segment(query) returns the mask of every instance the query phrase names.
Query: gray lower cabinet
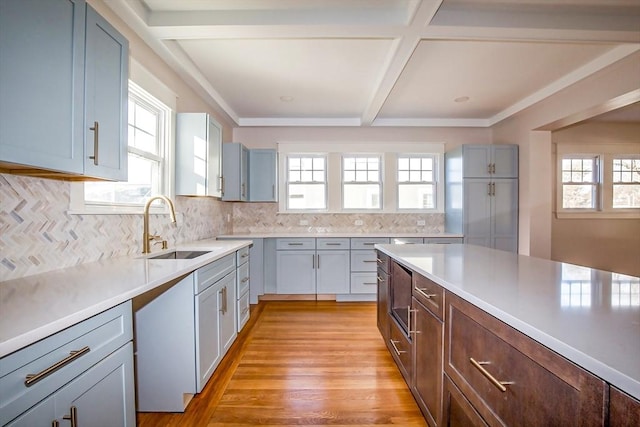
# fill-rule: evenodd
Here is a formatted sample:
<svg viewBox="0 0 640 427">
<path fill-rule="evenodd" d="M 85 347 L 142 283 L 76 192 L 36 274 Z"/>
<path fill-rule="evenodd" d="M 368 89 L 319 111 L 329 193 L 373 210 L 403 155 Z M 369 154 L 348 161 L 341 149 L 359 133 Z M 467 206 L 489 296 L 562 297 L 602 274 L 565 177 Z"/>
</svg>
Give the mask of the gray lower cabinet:
<svg viewBox="0 0 640 427">
<path fill-rule="evenodd" d="M 86 176 L 114 180 L 127 180 L 127 117 L 128 41 L 82 0 L 43 0 L 37 1 L 3 0 L 0 6 L 0 113 L 0 169 L 21 173 L 33 173 L 44 170 L 56 174 Z"/>
<path fill-rule="evenodd" d="M 278 250 L 276 253 L 276 280 L 277 294 L 316 294 L 315 249 L 313 250 Z"/>
<path fill-rule="evenodd" d="M 40 426 L 63 425 L 73 417 L 76 426 L 135 426 L 135 406 L 131 309 L 131 302 L 126 302 L 0 359 L 0 425 L 21 426 Z"/>
<path fill-rule="evenodd" d="M 134 301 L 136 340 L 136 368 L 138 412 L 183 412 L 194 394 L 201 392 L 237 336 L 236 321 L 236 254 L 232 253 L 202 267 L 178 281 L 168 283 L 154 291 L 137 297 Z"/>
</svg>

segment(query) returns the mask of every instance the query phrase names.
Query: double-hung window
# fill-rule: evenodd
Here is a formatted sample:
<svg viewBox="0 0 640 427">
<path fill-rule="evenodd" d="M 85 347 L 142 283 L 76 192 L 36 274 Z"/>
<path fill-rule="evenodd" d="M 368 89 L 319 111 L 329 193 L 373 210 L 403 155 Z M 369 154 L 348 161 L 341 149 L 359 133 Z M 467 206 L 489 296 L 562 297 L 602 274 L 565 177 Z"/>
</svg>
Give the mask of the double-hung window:
<svg viewBox="0 0 640 427">
<path fill-rule="evenodd" d="M 382 208 L 382 183 L 381 156 L 361 155 L 344 155 L 342 159 L 342 171 L 343 193 L 342 207 L 346 210 L 378 210 Z"/>
<path fill-rule="evenodd" d="M 598 170 L 599 160 L 599 156 L 563 156 L 561 164 L 562 194 L 562 209 L 590 209 L 594 210 L 599 207 L 598 198 L 598 191 L 599 175 Z"/>
<path fill-rule="evenodd" d="M 612 164 L 613 198 L 612 205 L 613 209 L 617 209 L 640 208 L 640 157 L 636 158 L 626 157 L 614 157 Z"/>
<path fill-rule="evenodd" d="M 325 210 L 327 206 L 327 165 L 326 156 L 322 155 L 300 155 L 292 154 L 287 156 L 286 192 L 287 210 Z"/>
<path fill-rule="evenodd" d="M 84 196 L 85 204 L 89 206 L 130 207 L 143 205 L 150 196 L 161 194 L 166 194 L 168 189 L 169 171 L 167 158 L 169 143 L 169 128 L 171 109 L 165 105 L 135 84 L 130 82 L 129 87 L 128 110 L 128 182 L 87 182 L 84 186 Z"/>
<path fill-rule="evenodd" d="M 397 182 L 398 186 L 397 197 L 399 210 L 427 210 L 436 208 L 436 185 L 435 156 L 431 155 L 399 155 L 397 164 L 398 168 Z"/>
</svg>

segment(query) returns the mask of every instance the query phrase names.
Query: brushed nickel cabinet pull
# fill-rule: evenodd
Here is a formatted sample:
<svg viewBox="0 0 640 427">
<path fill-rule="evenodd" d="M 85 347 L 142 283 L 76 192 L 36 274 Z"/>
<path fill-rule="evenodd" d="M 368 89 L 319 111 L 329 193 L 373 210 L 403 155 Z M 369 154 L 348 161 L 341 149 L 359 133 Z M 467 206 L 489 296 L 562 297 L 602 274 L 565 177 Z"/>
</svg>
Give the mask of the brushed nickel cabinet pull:
<svg viewBox="0 0 640 427">
<path fill-rule="evenodd" d="M 220 176 L 220 191 L 223 196 L 225 192 L 225 183 L 224 176 Z"/>
<path fill-rule="evenodd" d="M 491 183 L 488 183 L 487 185 L 488 189 L 487 191 L 487 195 L 489 196 L 493 195 L 491 193 Z"/>
<path fill-rule="evenodd" d="M 413 310 L 412 311 L 411 306 L 407 306 L 407 324 L 408 328 L 407 335 L 410 339 L 410 334 L 415 334 L 416 332 L 415 327 L 413 331 L 411 322 L 412 318 L 412 313 L 417 313 L 417 310 Z M 414 322 L 415 324 L 415 319 Z"/>
<path fill-rule="evenodd" d="M 496 172 L 496 165 L 494 162 L 492 165 L 492 173 L 495 174 Z"/>
<path fill-rule="evenodd" d="M 364 282 L 361 284 L 366 285 L 377 285 L 377 283 L 375 282 Z"/>
<path fill-rule="evenodd" d="M 304 244 L 300 242 L 290 242 L 289 241 L 288 246 L 301 246 Z"/>
<path fill-rule="evenodd" d="M 57 420 L 53 420 L 51 424 L 52 427 L 59 427 L 59 422 Z"/>
<path fill-rule="evenodd" d="M 384 279 L 379 276 L 377 276 L 377 278 L 378 282 L 382 282 Z"/>
<path fill-rule="evenodd" d="M 371 246 L 375 245 L 375 242 L 366 242 L 362 244 L 365 246 Z"/>
<path fill-rule="evenodd" d="M 497 388 L 502 392 L 508 391 L 505 385 L 511 385 L 515 382 L 503 381 L 499 381 L 484 368 L 483 365 L 488 365 L 491 363 L 487 361 L 477 361 L 473 358 L 470 358 L 470 361 L 473 366 L 480 371 L 481 374 L 486 378 Z"/>
<path fill-rule="evenodd" d="M 36 374 L 30 374 L 26 375 L 24 382 L 25 386 L 29 387 L 51 374 L 85 354 L 89 352 L 91 347 L 86 346 L 79 350 L 70 351 L 68 356 Z"/>
<path fill-rule="evenodd" d="M 382 263 L 384 262 L 380 259 L 378 258 L 376 259 L 377 263 L 383 264 Z"/>
<path fill-rule="evenodd" d="M 89 128 L 90 130 L 94 131 L 94 155 L 89 157 L 89 158 L 94 160 L 94 165 L 98 166 L 99 162 L 98 158 L 99 146 L 99 123 L 98 121 L 94 121 L 94 126 Z"/>
<path fill-rule="evenodd" d="M 490 162 L 487 166 L 487 173 L 490 174 L 491 174 L 492 169 L 491 168 L 491 164 Z"/>
<path fill-rule="evenodd" d="M 328 242 L 330 243 L 326 243 L 326 246 L 341 246 L 341 243 L 336 243 Z"/>
<path fill-rule="evenodd" d="M 426 294 L 428 293 L 424 292 L 428 290 L 426 288 L 422 288 L 414 287 L 415 292 L 416 291 L 424 297 L 428 299 L 431 299 L 437 295 L 435 294 Z"/>
<path fill-rule="evenodd" d="M 71 406 L 70 409 L 70 415 L 64 415 L 63 418 L 65 420 L 70 420 L 70 426 L 73 427 L 77 427 L 77 409 L 75 406 Z"/>
<path fill-rule="evenodd" d="M 320 269 L 320 254 L 318 254 L 317 257 L 317 268 Z"/>
<path fill-rule="evenodd" d="M 406 351 L 402 350 L 404 351 L 399 350 L 396 345 L 397 344 L 395 343 L 400 341 L 395 341 L 392 339 L 390 339 L 390 342 L 397 355 L 399 356 L 404 353 L 406 353 Z"/>
<path fill-rule="evenodd" d="M 495 196 L 496 194 L 495 187 L 495 183 L 490 184 L 492 185 L 492 195 Z"/>
<path fill-rule="evenodd" d="M 364 260 L 361 262 L 368 263 L 375 263 L 378 261 L 376 260 Z"/>
<path fill-rule="evenodd" d="M 241 283 L 245 283 L 251 279 L 248 277 L 246 277 L 242 279 L 241 282 Z"/>
</svg>

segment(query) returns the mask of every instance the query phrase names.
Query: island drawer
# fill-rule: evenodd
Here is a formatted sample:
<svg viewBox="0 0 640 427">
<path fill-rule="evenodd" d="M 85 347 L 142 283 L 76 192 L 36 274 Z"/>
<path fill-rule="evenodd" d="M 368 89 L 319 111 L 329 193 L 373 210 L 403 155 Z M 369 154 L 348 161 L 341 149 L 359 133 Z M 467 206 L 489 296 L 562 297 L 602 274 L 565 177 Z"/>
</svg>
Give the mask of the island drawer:
<svg viewBox="0 0 640 427">
<path fill-rule="evenodd" d="M 81 322 L 0 359 L 0 425 L 4 425 L 8 422 L 57 390 L 122 346 L 132 340 L 132 313 L 131 302 L 128 301 Z"/>
<path fill-rule="evenodd" d="M 371 238 L 351 238 L 351 249 L 359 250 L 366 249 L 373 250 L 375 244 L 388 244 L 391 240 L 388 238 L 373 237 Z"/>
<path fill-rule="evenodd" d="M 277 238 L 276 241 L 276 250 L 314 250 L 316 246 L 316 238 Z"/>
<path fill-rule="evenodd" d="M 378 268 L 387 273 L 389 272 L 390 266 L 390 257 L 384 253 L 378 250 L 379 251 L 376 251 L 377 260 L 377 264 Z"/>
<path fill-rule="evenodd" d="M 236 254 L 234 253 L 219 259 L 196 270 L 195 275 L 196 278 L 195 283 L 195 292 L 196 294 L 200 293 L 231 272 L 235 270 L 236 266 Z"/>
<path fill-rule="evenodd" d="M 387 345 L 401 372 L 408 386 L 411 388 L 413 371 L 413 354 L 411 342 L 392 316 L 388 314 L 389 320 L 389 338 Z"/>
<path fill-rule="evenodd" d="M 444 320 L 444 290 L 441 286 L 429 279 L 419 274 L 414 274 L 412 277 L 413 284 L 412 295 L 420 302 L 440 320 Z"/>
<path fill-rule="evenodd" d="M 246 263 L 249 259 L 250 250 L 249 246 L 247 246 L 240 249 L 236 252 L 236 263 L 238 266 L 243 264 Z"/>
<path fill-rule="evenodd" d="M 580 420 L 581 425 L 603 425 L 606 400 L 606 383 L 483 311 L 447 291 L 446 296 L 445 371 L 489 425 L 529 426 L 552 425 L 571 425 Z"/>
</svg>

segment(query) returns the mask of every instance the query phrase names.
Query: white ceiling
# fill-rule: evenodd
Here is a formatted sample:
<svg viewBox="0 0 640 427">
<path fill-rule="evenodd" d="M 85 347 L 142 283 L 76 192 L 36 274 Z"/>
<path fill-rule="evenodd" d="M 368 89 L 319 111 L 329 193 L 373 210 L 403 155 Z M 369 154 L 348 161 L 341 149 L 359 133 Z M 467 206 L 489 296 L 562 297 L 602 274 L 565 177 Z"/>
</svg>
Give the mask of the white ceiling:
<svg viewBox="0 0 640 427">
<path fill-rule="evenodd" d="M 308 125 L 367 126 L 490 126 L 640 49 L 640 0 L 104 0 L 107 4 L 192 86 L 220 108 L 239 126 Z"/>
</svg>

